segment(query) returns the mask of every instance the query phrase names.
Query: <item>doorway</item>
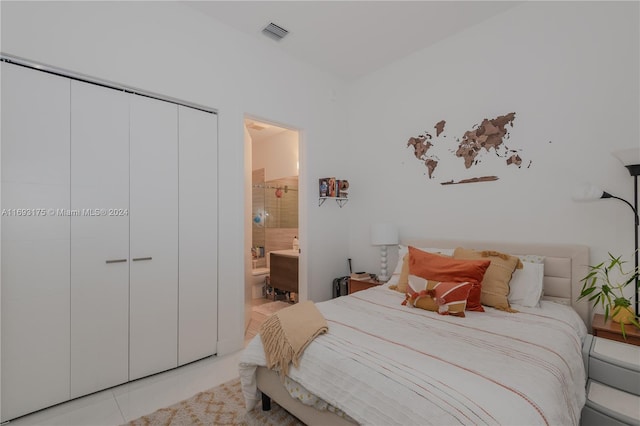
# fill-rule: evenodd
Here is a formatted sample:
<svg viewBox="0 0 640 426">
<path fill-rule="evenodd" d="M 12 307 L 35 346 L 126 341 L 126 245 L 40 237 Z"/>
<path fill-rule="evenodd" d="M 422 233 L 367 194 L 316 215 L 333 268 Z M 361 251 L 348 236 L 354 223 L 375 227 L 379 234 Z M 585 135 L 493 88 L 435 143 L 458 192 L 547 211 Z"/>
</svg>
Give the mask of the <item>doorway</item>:
<svg viewBox="0 0 640 426">
<path fill-rule="evenodd" d="M 298 292 L 288 291 L 284 293 L 268 285 L 270 272 L 269 252 L 292 251 L 299 237 L 299 145 L 299 131 L 262 120 L 246 117 L 244 121 L 245 131 L 245 161 L 245 175 L 247 192 L 245 199 L 245 337 L 251 323 L 253 330 L 252 312 L 260 305 L 277 301 L 292 302 L 298 300 Z"/>
</svg>

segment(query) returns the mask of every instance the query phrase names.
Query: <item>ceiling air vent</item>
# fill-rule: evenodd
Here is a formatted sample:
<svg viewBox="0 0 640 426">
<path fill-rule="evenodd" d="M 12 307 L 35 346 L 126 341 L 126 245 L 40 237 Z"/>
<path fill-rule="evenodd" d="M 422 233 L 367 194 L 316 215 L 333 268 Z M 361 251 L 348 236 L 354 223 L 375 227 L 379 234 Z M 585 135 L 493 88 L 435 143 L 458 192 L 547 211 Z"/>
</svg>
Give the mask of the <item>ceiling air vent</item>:
<svg viewBox="0 0 640 426">
<path fill-rule="evenodd" d="M 273 23 L 269 23 L 262 31 L 262 33 L 271 38 L 277 41 L 279 41 L 283 38 L 288 34 L 287 30 Z"/>
</svg>

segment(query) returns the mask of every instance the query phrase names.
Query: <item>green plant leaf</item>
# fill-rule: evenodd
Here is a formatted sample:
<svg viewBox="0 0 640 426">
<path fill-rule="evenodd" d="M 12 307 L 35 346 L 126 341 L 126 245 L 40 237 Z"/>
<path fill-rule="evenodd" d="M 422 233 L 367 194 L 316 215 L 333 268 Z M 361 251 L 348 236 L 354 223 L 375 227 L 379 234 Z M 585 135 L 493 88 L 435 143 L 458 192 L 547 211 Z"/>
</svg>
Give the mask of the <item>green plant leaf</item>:
<svg viewBox="0 0 640 426">
<path fill-rule="evenodd" d="M 595 291 L 596 289 L 596 287 L 589 287 L 591 288 L 583 289 L 581 292 L 580 298 L 583 298 L 589 295 Z"/>
</svg>

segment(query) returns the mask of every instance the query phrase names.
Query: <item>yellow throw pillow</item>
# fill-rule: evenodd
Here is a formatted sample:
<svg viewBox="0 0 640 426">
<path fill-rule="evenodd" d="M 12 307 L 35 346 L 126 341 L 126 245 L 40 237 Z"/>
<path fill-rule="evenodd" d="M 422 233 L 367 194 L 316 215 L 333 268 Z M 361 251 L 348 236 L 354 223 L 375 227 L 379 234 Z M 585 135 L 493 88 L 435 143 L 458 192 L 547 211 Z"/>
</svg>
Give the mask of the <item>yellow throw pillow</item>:
<svg viewBox="0 0 640 426">
<path fill-rule="evenodd" d="M 519 267 L 521 267 L 521 263 L 518 257 L 494 251 L 478 251 L 457 247 L 454 252 L 453 259 L 461 259 L 474 260 L 479 259 L 490 260 L 490 264 L 486 271 L 481 284 L 481 303 L 501 310 L 512 312 L 517 312 L 510 307 L 507 297 L 509 293 L 509 285 L 513 272 Z"/>
<path fill-rule="evenodd" d="M 409 255 L 408 251 L 402 259 L 402 266 L 400 276 L 396 288 L 396 290 L 402 293 L 406 293 L 408 283 L 409 267 L 408 265 Z"/>
</svg>

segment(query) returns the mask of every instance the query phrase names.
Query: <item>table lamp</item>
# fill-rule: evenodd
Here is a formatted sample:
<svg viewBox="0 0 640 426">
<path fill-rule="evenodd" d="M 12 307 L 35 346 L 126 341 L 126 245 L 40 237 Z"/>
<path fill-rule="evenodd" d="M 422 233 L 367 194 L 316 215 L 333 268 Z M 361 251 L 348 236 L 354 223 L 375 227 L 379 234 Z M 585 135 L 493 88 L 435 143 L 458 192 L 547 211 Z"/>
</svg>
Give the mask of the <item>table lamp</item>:
<svg viewBox="0 0 640 426">
<path fill-rule="evenodd" d="M 371 244 L 375 246 L 380 246 L 381 266 L 381 271 L 378 280 L 384 282 L 388 281 L 390 277 L 387 274 L 387 246 L 398 244 L 398 231 L 395 225 L 387 223 L 378 223 L 371 226 Z"/>
</svg>

